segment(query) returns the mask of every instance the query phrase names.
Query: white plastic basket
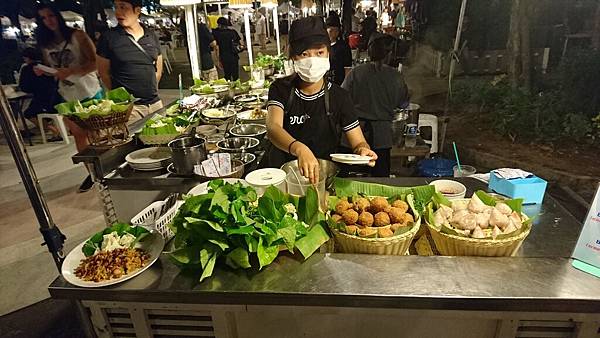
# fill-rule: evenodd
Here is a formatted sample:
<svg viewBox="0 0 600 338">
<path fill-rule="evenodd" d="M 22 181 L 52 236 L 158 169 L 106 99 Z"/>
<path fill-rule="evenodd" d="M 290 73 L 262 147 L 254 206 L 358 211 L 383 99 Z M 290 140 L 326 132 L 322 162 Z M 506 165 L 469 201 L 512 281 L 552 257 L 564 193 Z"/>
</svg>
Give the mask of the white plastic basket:
<svg viewBox="0 0 600 338">
<path fill-rule="evenodd" d="M 184 202 L 179 200 L 163 215 L 154 222 L 150 224 L 146 224 L 145 222 L 149 217 L 155 213 L 159 213 L 162 207 L 167 201 L 160 201 L 154 202 L 140 212 L 131 220 L 131 224 L 143 226 L 158 231 L 166 241 L 170 239 L 175 235 L 168 226 L 175 216 L 179 208 Z"/>
</svg>

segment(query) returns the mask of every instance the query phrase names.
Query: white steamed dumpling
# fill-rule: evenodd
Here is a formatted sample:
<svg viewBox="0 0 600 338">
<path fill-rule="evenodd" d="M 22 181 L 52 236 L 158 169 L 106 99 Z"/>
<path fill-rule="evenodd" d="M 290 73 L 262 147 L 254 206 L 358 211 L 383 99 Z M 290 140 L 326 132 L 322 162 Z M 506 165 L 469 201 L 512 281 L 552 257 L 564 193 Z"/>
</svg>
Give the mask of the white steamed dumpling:
<svg viewBox="0 0 600 338">
<path fill-rule="evenodd" d="M 466 230 L 473 230 L 477 227 L 476 216 L 475 214 L 471 214 L 469 213 L 463 217 L 462 218 L 458 223 L 458 227 L 463 229 Z"/>
<path fill-rule="evenodd" d="M 492 231 L 492 239 L 496 239 L 498 235 L 499 235 L 503 232 L 496 226 L 495 225 Z"/>
<path fill-rule="evenodd" d="M 509 215 L 512 213 L 512 210 L 507 204 L 500 202 L 496 204 L 495 209 L 499 211 L 503 214 L 508 216 Z"/>
<path fill-rule="evenodd" d="M 452 208 L 445 205 L 441 205 L 439 209 L 435 212 L 440 212 L 443 216 L 443 217 L 447 219 L 451 219 L 453 215 L 454 210 Z"/>
<path fill-rule="evenodd" d="M 462 210 L 456 211 L 454 212 L 450 222 L 453 224 L 459 224 L 463 217 L 464 217 L 470 213 L 465 209 Z"/>
<path fill-rule="evenodd" d="M 477 239 L 485 238 L 485 234 L 482 229 L 478 226 L 473 230 L 473 231 L 471 235 L 474 238 L 479 238 Z"/>
<path fill-rule="evenodd" d="M 522 220 L 520 216 L 517 212 L 512 212 L 510 216 L 509 217 L 509 221 L 513 223 L 516 228 L 519 229 L 522 227 Z"/>
<path fill-rule="evenodd" d="M 452 208 L 454 212 L 460 211 L 462 210 L 466 210 L 467 208 L 467 203 L 465 203 L 462 201 L 456 201 L 452 203 Z"/>
<path fill-rule="evenodd" d="M 476 215 L 476 220 L 477 226 L 481 228 L 481 229 L 485 229 L 489 227 L 489 222 L 491 214 L 492 213 L 488 213 L 484 212 Z"/>
<path fill-rule="evenodd" d="M 434 213 L 434 225 L 442 225 L 446 223 L 447 222 L 447 218 L 444 216 L 444 212 L 439 209 L 435 212 Z"/>
<path fill-rule="evenodd" d="M 468 210 L 474 213 L 480 213 L 484 211 L 486 207 L 486 206 L 476 194 L 473 194 L 468 204 Z"/>
<path fill-rule="evenodd" d="M 513 221 L 511 220 L 509 220 L 509 223 L 506 228 L 503 229 L 503 233 L 506 234 L 512 233 L 513 232 L 517 230 L 517 229 Z"/>
<path fill-rule="evenodd" d="M 495 208 L 493 209 L 490 216 L 489 223 L 490 225 L 500 227 L 498 228 L 503 229 L 507 227 L 509 223 L 509 218 L 498 210 L 499 209 Z"/>
</svg>

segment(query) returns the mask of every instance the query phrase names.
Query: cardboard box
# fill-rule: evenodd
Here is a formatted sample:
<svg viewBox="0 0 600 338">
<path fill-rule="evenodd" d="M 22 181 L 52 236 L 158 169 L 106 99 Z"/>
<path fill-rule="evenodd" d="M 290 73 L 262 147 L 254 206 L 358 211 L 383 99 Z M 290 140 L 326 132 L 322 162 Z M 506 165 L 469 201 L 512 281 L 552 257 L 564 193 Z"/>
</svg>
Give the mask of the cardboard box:
<svg viewBox="0 0 600 338">
<path fill-rule="evenodd" d="M 536 176 L 525 178 L 518 178 L 509 180 L 499 177 L 492 171 L 490 173 L 489 188 L 499 194 L 507 196 L 511 198 L 524 198 L 524 204 L 540 204 L 542 203 L 547 185 L 548 182 Z"/>
</svg>

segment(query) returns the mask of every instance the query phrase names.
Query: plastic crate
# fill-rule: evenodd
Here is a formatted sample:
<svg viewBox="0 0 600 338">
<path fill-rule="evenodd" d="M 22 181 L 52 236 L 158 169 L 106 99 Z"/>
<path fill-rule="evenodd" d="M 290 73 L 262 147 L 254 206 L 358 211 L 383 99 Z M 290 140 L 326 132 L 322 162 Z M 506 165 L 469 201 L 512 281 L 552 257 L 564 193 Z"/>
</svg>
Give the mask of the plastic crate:
<svg viewBox="0 0 600 338">
<path fill-rule="evenodd" d="M 131 220 L 131 224 L 144 226 L 157 231 L 162 235 L 165 240 L 171 239 L 174 235 L 173 231 L 168 226 L 172 221 L 176 214 L 179 208 L 184 202 L 179 200 L 163 215 L 154 222 L 150 224 L 146 224 L 145 221 L 152 215 L 159 212 L 166 201 L 160 201 L 154 202 L 140 212 Z"/>
</svg>

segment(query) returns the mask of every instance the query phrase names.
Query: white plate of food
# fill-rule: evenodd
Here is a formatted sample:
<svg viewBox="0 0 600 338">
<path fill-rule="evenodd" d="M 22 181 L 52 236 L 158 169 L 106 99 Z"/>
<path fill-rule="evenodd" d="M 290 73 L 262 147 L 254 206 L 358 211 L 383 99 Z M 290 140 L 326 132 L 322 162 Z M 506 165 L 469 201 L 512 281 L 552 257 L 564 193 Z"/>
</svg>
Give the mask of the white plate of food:
<svg viewBox="0 0 600 338">
<path fill-rule="evenodd" d="M 260 101 L 260 96 L 258 95 L 246 94 L 242 94 L 234 97 L 234 101 L 242 103 L 248 103 L 258 101 Z"/>
<path fill-rule="evenodd" d="M 192 196 L 202 195 L 208 193 L 208 185 L 211 181 L 207 181 L 200 184 L 188 191 L 187 195 Z M 242 179 L 234 178 L 227 178 L 223 179 L 225 183 L 234 184 L 240 182 L 243 186 L 247 186 L 249 185 L 246 180 Z"/>
<path fill-rule="evenodd" d="M 251 122 L 264 121 L 266 118 L 269 110 L 265 109 L 255 108 L 255 109 L 243 111 L 239 113 L 236 115 L 239 120 L 244 121 Z"/>
<path fill-rule="evenodd" d="M 330 154 L 331 157 L 333 161 L 346 164 L 360 165 L 364 165 L 369 163 L 371 160 L 371 158 L 367 156 L 363 156 L 355 154 Z"/>
<path fill-rule="evenodd" d="M 210 86 L 212 87 L 212 88 L 215 92 L 216 93 L 224 92 L 229 90 L 229 85 L 219 85 L 215 84 Z"/>
<path fill-rule="evenodd" d="M 116 235 L 118 239 L 110 233 L 105 237 L 103 232 L 99 232 L 73 249 L 66 257 L 61 268 L 61 273 L 67 282 L 80 287 L 101 287 L 116 284 L 130 279 L 140 274 L 151 266 L 159 257 L 164 247 L 165 242 L 161 234 L 157 232 L 149 232 L 145 230 L 146 235 L 142 238 L 136 237 L 132 243 L 130 238 L 121 241 L 122 236 Z M 102 236 L 101 245 L 106 245 L 105 250 L 96 247 L 96 252 L 88 256 L 84 253 L 84 249 L 89 254 L 94 251 L 93 243 L 97 244 L 97 236 Z M 137 228 L 146 229 L 139 226 L 129 226 L 134 231 L 143 232 Z M 108 228 L 104 232 L 110 231 L 117 226 L 126 226 L 121 224 Z M 120 263 L 115 261 L 119 258 Z"/>
<path fill-rule="evenodd" d="M 224 119 L 229 118 L 235 115 L 236 113 L 235 111 L 231 109 L 227 110 L 220 108 L 209 108 L 211 109 L 206 109 L 202 111 L 202 115 L 208 118 L 220 119 Z"/>
<path fill-rule="evenodd" d="M 128 154 L 125 159 L 131 166 L 136 167 L 146 167 L 159 166 L 162 162 L 167 161 L 171 159 L 171 152 L 169 148 L 165 147 L 151 147 L 149 148 L 139 149 Z"/>
</svg>

